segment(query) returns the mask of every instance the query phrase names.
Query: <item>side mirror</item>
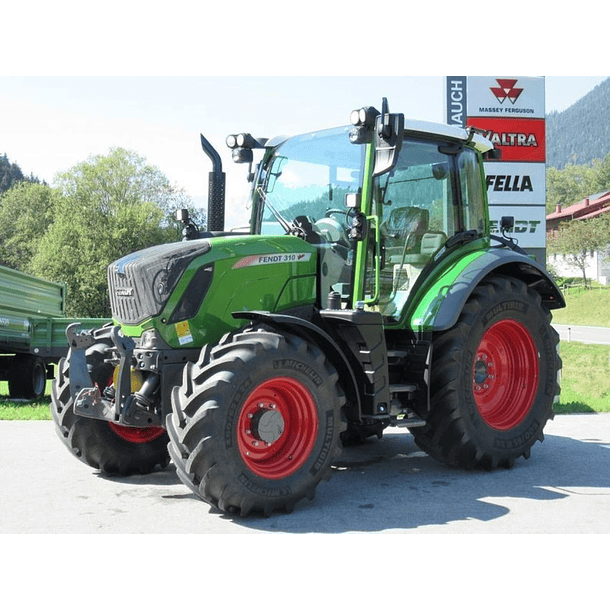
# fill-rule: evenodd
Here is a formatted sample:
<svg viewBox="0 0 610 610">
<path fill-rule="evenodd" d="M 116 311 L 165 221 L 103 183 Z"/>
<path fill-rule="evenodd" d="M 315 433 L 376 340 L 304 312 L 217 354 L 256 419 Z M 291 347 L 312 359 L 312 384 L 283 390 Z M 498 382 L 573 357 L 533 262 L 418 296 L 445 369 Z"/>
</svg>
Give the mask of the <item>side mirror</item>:
<svg viewBox="0 0 610 610">
<path fill-rule="evenodd" d="M 502 156 L 502 151 L 499 149 L 495 148 L 490 150 L 483 153 L 483 160 L 486 161 L 496 161 L 501 160 Z"/>
<path fill-rule="evenodd" d="M 356 210 L 360 210 L 361 197 L 360 193 L 347 193 L 345 196 L 345 204 L 346 208 Z"/>
<path fill-rule="evenodd" d="M 390 114 L 388 106 L 387 99 L 383 98 L 381 113 L 377 116 L 376 120 L 374 133 L 375 157 L 375 166 L 373 175 L 378 176 L 388 172 L 396 165 L 398 159 L 398 155 L 401 149 L 404 135 L 404 114 Z"/>
<path fill-rule="evenodd" d="M 189 223 L 189 214 L 188 209 L 180 209 L 176 210 L 175 215 L 176 220 L 185 224 Z"/>
<path fill-rule="evenodd" d="M 515 222 L 513 216 L 502 216 L 501 218 L 500 227 L 503 234 L 507 231 L 511 231 L 514 227 Z"/>
</svg>

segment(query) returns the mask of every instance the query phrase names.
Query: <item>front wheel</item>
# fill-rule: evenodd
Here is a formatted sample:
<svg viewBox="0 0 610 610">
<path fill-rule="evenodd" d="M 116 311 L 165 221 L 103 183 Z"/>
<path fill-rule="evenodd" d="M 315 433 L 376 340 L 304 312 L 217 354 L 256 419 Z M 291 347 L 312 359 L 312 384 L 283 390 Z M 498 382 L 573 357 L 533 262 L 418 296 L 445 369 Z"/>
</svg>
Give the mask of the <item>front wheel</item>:
<svg viewBox="0 0 610 610">
<path fill-rule="evenodd" d="M 431 374 L 431 414 L 425 427 L 412 429 L 412 433 L 417 444 L 435 458 L 453 466 L 493 468 L 497 466 L 511 467 L 519 456 L 529 457 L 532 445 L 538 440 L 543 441 L 543 430 L 548 419 L 553 417 L 553 402 L 559 391 L 558 381 L 561 365 L 558 353 L 558 335 L 550 324 L 550 314 L 542 306 L 540 296 L 520 280 L 502 276 L 492 276 L 476 288 L 467 302 L 455 327 L 437 337 L 433 344 L 433 360 Z"/>
<path fill-rule="evenodd" d="M 230 335 L 214 348 L 203 352 L 199 362 L 185 366 L 182 386 L 174 388 L 172 396 L 172 412 L 167 419 L 171 457 L 183 482 L 199 497 L 224 512 L 245 515 L 255 511 L 268 515 L 275 510 L 290 510 L 303 497 L 313 499 L 318 482 L 330 476 L 330 467 L 340 450 L 340 435 L 343 429 L 342 409 L 345 399 L 337 383 L 338 374 L 317 347 L 297 337 L 259 329 L 251 332 L 241 332 Z"/>
<path fill-rule="evenodd" d="M 123 426 L 111 422 L 83 417 L 74 413 L 74 403 L 70 390 L 70 356 L 60 359 L 56 378 L 53 383 L 52 392 L 51 413 L 54 421 L 57 434 L 69 451 L 86 464 L 107 474 L 123 476 L 134 474 L 146 474 L 158 467 L 164 468 L 170 463 L 167 448 L 168 437 L 163 427 L 138 428 Z M 112 383 L 113 367 L 104 362 L 103 355 L 95 346 L 86 353 L 92 379 L 100 388 Z"/>
</svg>

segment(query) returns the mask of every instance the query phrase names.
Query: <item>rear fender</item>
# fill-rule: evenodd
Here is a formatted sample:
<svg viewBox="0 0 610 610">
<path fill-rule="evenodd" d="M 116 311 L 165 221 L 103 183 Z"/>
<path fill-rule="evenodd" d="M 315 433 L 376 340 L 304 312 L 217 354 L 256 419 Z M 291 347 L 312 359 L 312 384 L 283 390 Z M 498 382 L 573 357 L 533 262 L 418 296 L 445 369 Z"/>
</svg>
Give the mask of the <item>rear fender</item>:
<svg viewBox="0 0 610 610">
<path fill-rule="evenodd" d="M 548 272 L 536 261 L 516 252 L 504 249 L 491 249 L 481 255 L 465 267 L 450 284 L 439 281 L 432 286 L 421 300 L 411 319 L 412 329 L 422 331 L 444 331 L 454 326 L 467 300 L 475 288 L 491 273 L 500 274 L 520 279 L 540 294 L 544 306 L 550 310 L 565 307 L 565 301 L 561 292 Z"/>
</svg>

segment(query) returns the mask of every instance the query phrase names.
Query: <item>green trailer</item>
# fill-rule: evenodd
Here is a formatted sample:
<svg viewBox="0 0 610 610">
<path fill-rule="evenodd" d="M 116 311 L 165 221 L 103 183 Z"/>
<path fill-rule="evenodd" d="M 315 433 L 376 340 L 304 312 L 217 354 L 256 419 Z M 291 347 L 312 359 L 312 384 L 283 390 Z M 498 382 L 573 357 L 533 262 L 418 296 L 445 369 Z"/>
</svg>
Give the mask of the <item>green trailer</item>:
<svg viewBox="0 0 610 610">
<path fill-rule="evenodd" d="M 32 276 L 0 265 L 0 380 L 8 381 L 10 397 L 32 399 L 40 397 L 44 392 L 47 379 L 54 379 L 54 364 L 67 354 L 69 348 L 66 336 L 66 327 L 72 323 L 79 322 L 86 328 L 97 327 L 105 321 L 98 319 L 75 319 L 65 317 L 65 298 L 66 288 L 63 284 Z"/>
</svg>

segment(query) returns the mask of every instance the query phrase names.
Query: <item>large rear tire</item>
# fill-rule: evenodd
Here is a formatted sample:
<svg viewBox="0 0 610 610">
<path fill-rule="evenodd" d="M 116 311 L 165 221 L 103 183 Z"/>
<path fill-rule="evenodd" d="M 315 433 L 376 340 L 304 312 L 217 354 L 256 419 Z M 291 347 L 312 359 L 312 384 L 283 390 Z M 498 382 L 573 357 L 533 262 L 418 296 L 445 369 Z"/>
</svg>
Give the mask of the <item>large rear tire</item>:
<svg viewBox="0 0 610 610">
<path fill-rule="evenodd" d="M 123 476 L 135 474 L 146 474 L 158 467 L 164 468 L 170 463 L 167 449 L 168 437 L 163 427 L 135 428 L 117 425 L 111 422 L 83 417 L 75 414 L 73 408 L 73 402 L 70 392 L 70 355 L 59 362 L 57 376 L 52 385 L 51 413 L 55 424 L 57 434 L 69 451 L 84 463 L 107 474 Z M 111 382 L 113 370 L 109 364 L 103 362 L 103 357 L 98 349 L 92 349 L 86 354 L 92 380 L 102 388 Z"/>
<path fill-rule="evenodd" d="M 452 466 L 494 468 L 498 466 L 511 467 L 519 456 L 529 458 L 532 445 L 544 439 L 543 430 L 549 418 L 553 418 L 553 402 L 559 391 L 559 377 L 561 362 L 558 353 L 559 336 L 550 324 L 550 313 L 543 308 L 539 294 L 517 279 L 501 276 L 492 276 L 476 288 L 467 302 L 455 327 L 437 337 L 433 345 L 433 360 L 431 374 L 431 414 L 425 427 L 410 430 L 417 444 L 435 458 Z"/>
<path fill-rule="evenodd" d="M 247 515 L 252 511 L 270 515 L 275 510 L 290 511 L 301 498 L 313 499 L 319 482 L 330 477 L 331 464 L 340 453 L 340 435 L 345 426 L 342 419 L 343 393 L 337 384 L 338 374 L 317 347 L 297 337 L 259 329 L 253 332 L 239 332 L 228 336 L 213 348 L 204 350 L 199 361 L 185 366 L 182 386 L 173 388 L 172 412 L 167 419 L 171 457 L 183 482 L 198 496 L 223 512 Z"/>
</svg>

